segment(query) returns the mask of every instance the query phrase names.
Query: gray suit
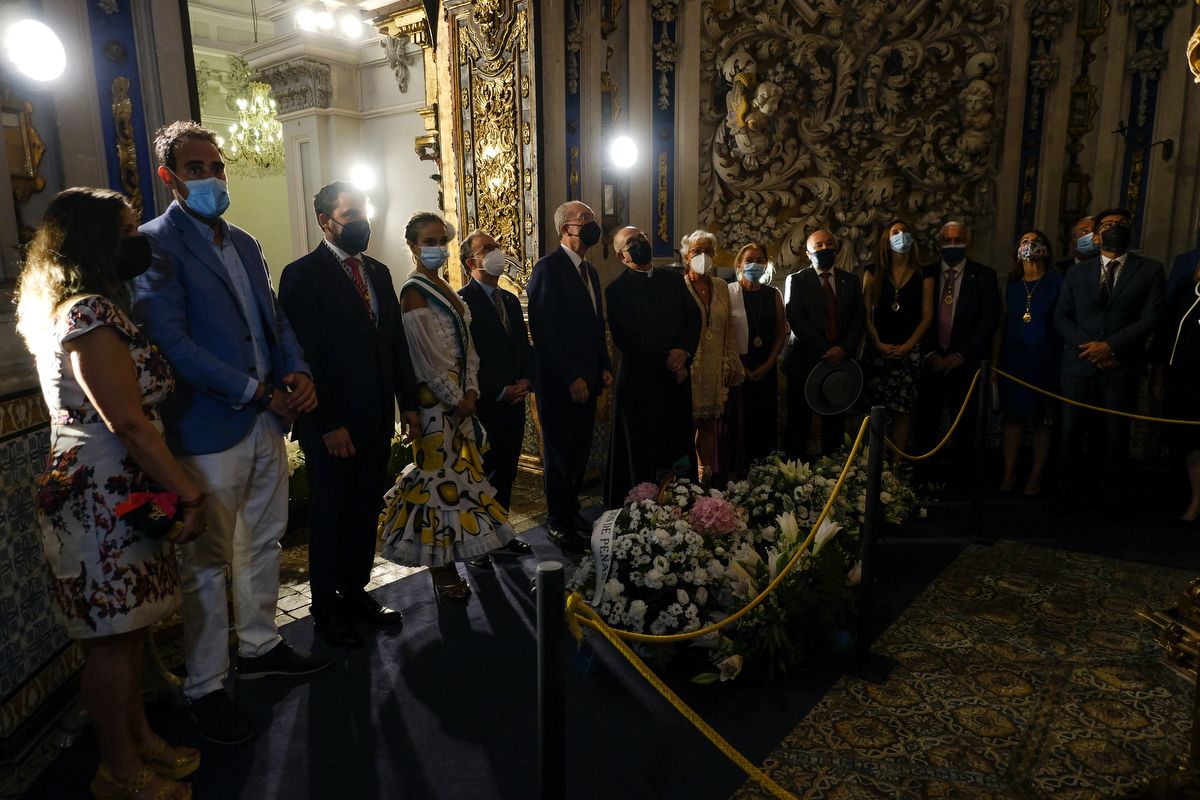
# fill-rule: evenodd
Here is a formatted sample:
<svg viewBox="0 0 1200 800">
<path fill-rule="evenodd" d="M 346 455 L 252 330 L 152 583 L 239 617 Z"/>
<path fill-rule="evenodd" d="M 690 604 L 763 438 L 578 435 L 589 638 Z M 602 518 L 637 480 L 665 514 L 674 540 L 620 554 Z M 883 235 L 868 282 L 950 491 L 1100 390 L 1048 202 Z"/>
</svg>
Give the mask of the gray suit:
<svg viewBox="0 0 1200 800">
<path fill-rule="evenodd" d="M 1163 267 L 1159 262 L 1130 253 L 1114 286 L 1108 304 L 1102 304 L 1100 296 L 1102 259 L 1098 256 L 1078 264 L 1067 273 L 1055 313 L 1055 328 L 1065 341 L 1062 362 L 1062 385 L 1064 396 L 1094 405 L 1124 411 L 1132 411 L 1136 403 L 1137 385 L 1145 364 L 1147 338 L 1155 328 L 1163 307 Z M 1095 419 L 1095 413 L 1066 404 L 1063 410 L 1063 478 L 1067 481 L 1078 479 L 1078 467 L 1085 428 L 1091 427 L 1104 437 L 1104 450 L 1091 447 L 1093 456 L 1103 453 L 1107 481 L 1116 479 L 1111 468 L 1122 466 L 1128 456 L 1129 423 L 1126 418 L 1105 414 L 1102 419 Z M 1118 365 L 1110 369 L 1101 369 L 1079 356 L 1079 346 L 1092 341 L 1108 342 Z"/>
</svg>

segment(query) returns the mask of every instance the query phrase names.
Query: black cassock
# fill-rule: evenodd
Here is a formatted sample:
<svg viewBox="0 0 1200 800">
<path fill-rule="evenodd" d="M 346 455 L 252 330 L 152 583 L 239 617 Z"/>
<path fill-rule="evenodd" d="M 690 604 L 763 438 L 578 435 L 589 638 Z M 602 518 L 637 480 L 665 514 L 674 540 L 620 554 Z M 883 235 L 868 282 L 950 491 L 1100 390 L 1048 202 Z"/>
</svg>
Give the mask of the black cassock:
<svg viewBox="0 0 1200 800">
<path fill-rule="evenodd" d="M 659 267 L 649 274 L 627 269 L 606 288 L 609 326 L 615 343 L 621 354 L 615 393 L 615 410 L 604 500 L 609 507 L 619 507 L 632 486 L 642 482 L 658 482 L 668 470 L 682 459 L 689 461 L 688 472 L 695 478 L 694 439 L 690 376 L 678 384 L 666 365 L 670 350 L 679 348 L 687 353 L 689 367 L 698 344 L 701 322 L 698 308 L 679 273 Z"/>
</svg>

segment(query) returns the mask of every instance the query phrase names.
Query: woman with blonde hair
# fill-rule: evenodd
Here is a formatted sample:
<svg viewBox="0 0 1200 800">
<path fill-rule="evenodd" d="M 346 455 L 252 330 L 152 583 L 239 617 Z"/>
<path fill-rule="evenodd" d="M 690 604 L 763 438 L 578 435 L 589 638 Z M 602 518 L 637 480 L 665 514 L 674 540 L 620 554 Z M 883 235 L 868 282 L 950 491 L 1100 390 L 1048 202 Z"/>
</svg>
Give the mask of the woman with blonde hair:
<svg viewBox="0 0 1200 800">
<path fill-rule="evenodd" d="M 166 360 L 129 318 L 126 282 L 150 267 L 151 251 L 124 196 L 104 189 L 72 188 L 59 193 L 51 202 L 30 247 L 18 286 L 18 329 L 36 360 L 42 391 L 51 416 L 51 447 L 46 469 L 39 479 L 35 506 L 54 597 L 69 637 L 85 642 L 87 654 L 79 689 L 100 746 L 101 762 L 90 785 L 95 798 L 180 800 L 191 797 L 190 784 L 178 781 L 198 768 L 201 756 L 196 749 L 170 746 L 149 727 L 140 692 L 146 630 L 179 606 L 179 575 L 173 544 L 193 540 L 201 530 L 203 494 L 168 450 L 156 406 L 171 392 L 175 381 Z M 152 496 L 163 525 L 123 510 Z M 169 529 L 172 514 L 179 523 Z"/>
<path fill-rule="evenodd" d="M 697 230 L 682 238 L 680 251 L 686 267 L 686 285 L 701 314 L 701 336 L 691 367 L 693 421 L 696 429 L 696 449 L 700 482 L 706 486 L 721 468 L 717 461 L 717 421 L 724 413 L 729 390 L 742 382 L 744 374 L 731 319 L 731 303 L 727 283 L 714 275 L 717 240 L 714 234 L 703 230 Z"/>
</svg>

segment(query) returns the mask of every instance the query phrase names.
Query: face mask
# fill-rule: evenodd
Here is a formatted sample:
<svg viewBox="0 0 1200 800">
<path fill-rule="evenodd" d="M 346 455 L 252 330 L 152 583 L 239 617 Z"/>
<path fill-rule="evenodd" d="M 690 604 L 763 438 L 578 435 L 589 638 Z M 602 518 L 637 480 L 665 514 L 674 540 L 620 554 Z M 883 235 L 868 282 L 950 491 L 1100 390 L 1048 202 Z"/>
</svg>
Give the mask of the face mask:
<svg viewBox="0 0 1200 800">
<path fill-rule="evenodd" d="M 652 258 L 652 252 L 650 244 L 644 240 L 638 240 L 628 246 L 627 252 L 632 262 L 639 267 L 645 266 L 651 262 Z"/>
<path fill-rule="evenodd" d="M 580 238 L 585 247 L 590 247 L 596 244 L 600 240 L 602 231 L 598 223 L 594 219 L 580 227 L 576 235 Z"/>
<path fill-rule="evenodd" d="M 1021 261 L 1030 262 L 1045 258 L 1048 252 L 1046 244 L 1040 240 L 1031 240 L 1033 241 L 1024 242 L 1019 245 L 1017 256 Z"/>
<path fill-rule="evenodd" d="M 129 281 L 144 273 L 150 266 L 152 259 L 152 252 L 150 242 L 145 235 L 123 237 L 118 243 L 116 253 L 116 275 L 123 281 Z"/>
<path fill-rule="evenodd" d="M 214 177 L 185 181 L 189 193 L 184 203 L 192 212 L 206 219 L 217 219 L 226 211 L 230 204 L 230 196 L 226 182 Z"/>
<path fill-rule="evenodd" d="M 498 277 L 504 273 L 506 264 L 506 256 L 503 250 L 497 248 L 485 254 L 481 259 L 482 267 L 491 276 Z"/>
<path fill-rule="evenodd" d="M 889 237 L 889 246 L 892 251 L 898 253 L 907 253 L 912 247 L 914 239 L 908 231 L 901 231 L 894 234 Z"/>
<path fill-rule="evenodd" d="M 1128 249 L 1132 238 L 1132 230 L 1130 226 L 1122 223 L 1113 226 L 1104 231 L 1101 235 L 1101 243 L 1102 249 L 1112 252 L 1123 252 Z"/>
<path fill-rule="evenodd" d="M 829 269 L 833 267 L 836 260 L 837 251 L 833 249 L 828 249 L 809 253 L 810 263 L 815 267 L 819 269 Z"/>
<path fill-rule="evenodd" d="M 435 271 L 441 268 L 445 263 L 449 256 L 449 251 L 448 247 L 442 246 L 421 246 L 419 255 L 421 262 L 428 268 Z"/>
<path fill-rule="evenodd" d="M 344 251 L 352 255 L 360 254 L 366 250 L 371 236 L 371 229 L 370 222 L 365 219 L 357 220 L 342 224 L 336 220 L 330 220 L 341 228 L 341 232 L 335 235 L 337 245 Z"/>
<path fill-rule="evenodd" d="M 1099 246 L 1094 242 L 1093 233 L 1088 232 L 1082 235 L 1078 238 L 1075 244 L 1075 250 L 1081 255 L 1087 257 L 1092 257 L 1099 253 Z"/>
<path fill-rule="evenodd" d="M 699 275 L 705 275 L 712 266 L 712 256 L 706 253 L 699 253 L 691 257 L 689 265 L 691 269 Z"/>
<path fill-rule="evenodd" d="M 765 265 L 759 264 L 754 262 L 744 263 L 742 270 L 742 276 L 752 283 L 759 283 L 765 273 Z"/>
<path fill-rule="evenodd" d="M 956 264 L 964 260 L 965 256 L 965 247 L 959 246 L 944 246 L 941 250 L 942 260 L 948 264 Z"/>
</svg>

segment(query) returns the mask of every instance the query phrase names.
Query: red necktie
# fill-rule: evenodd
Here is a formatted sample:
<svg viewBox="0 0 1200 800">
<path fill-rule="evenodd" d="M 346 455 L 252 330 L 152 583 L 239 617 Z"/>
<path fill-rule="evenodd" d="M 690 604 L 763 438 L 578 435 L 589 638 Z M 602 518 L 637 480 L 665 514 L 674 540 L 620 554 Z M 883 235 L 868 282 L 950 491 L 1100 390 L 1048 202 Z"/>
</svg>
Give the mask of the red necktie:
<svg viewBox="0 0 1200 800">
<path fill-rule="evenodd" d="M 369 292 L 361 266 L 360 260 L 355 257 L 348 257 L 343 263 L 345 270 L 354 283 L 363 301 L 370 319 L 373 324 L 377 321 L 375 313 L 372 308 Z"/>
<path fill-rule="evenodd" d="M 838 343 L 838 332 L 836 298 L 830 281 L 832 272 L 820 272 L 820 276 L 822 280 L 822 290 L 824 298 L 826 317 L 826 337 L 832 346 Z"/>
<path fill-rule="evenodd" d="M 946 271 L 941 303 L 939 305 L 938 332 L 938 339 L 939 347 L 944 351 L 948 350 L 951 344 L 954 308 L 954 288 L 957 275 L 956 269 L 950 268 Z"/>
</svg>

